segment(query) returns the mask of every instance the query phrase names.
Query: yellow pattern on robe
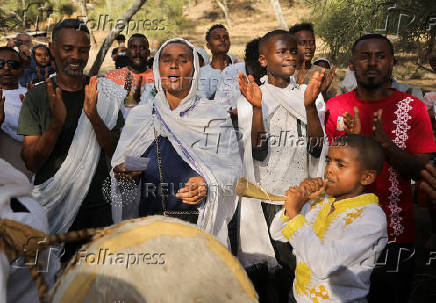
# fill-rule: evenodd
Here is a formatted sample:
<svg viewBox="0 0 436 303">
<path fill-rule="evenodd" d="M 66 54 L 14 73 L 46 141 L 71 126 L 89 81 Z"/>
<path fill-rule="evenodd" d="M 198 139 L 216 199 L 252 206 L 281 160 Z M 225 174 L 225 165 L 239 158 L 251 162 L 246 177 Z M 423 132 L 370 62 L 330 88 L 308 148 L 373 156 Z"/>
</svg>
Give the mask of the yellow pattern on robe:
<svg viewBox="0 0 436 303">
<path fill-rule="evenodd" d="M 325 286 L 323 285 L 318 286 L 320 287 L 316 287 L 316 286 L 311 289 L 310 290 L 310 298 L 311 298 L 313 303 L 320 303 L 319 298 L 322 299 L 330 299 L 328 292 Z"/>
<path fill-rule="evenodd" d="M 360 302 L 368 294 L 370 273 L 368 269 L 375 261 L 387 242 L 387 227 L 386 216 L 378 204 L 378 198 L 373 194 L 362 194 L 362 195 L 337 201 L 333 198 L 326 197 L 320 202 L 313 200 L 306 204 L 301 213 L 291 219 L 283 214 L 284 209 L 277 213 L 271 225 L 270 230 L 272 238 L 283 242 L 287 241 L 293 246 L 297 261 L 294 284 L 294 296 L 298 302 L 331 302 L 340 303 L 349 298 Z"/>
<path fill-rule="evenodd" d="M 364 209 L 365 208 L 360 208 L 362 209 L 357 210 L 354 212 L 347 213 L 347 216 L 344 218 L 345 222 L 345 226 L 346 226 L 350 224 L 356 219 L 360 217 Z"/>
<path fill-rule="evenodd" d="M 296 281 L 295 282 L 295 287 L 296 291 L 300 294 L 306 294 L 307 290 L 306 292 L 307 287 L 310 282 L 311 278 L 311 272 L 309 267 L 306 263 L 302 262 L 298 262 L 296 267 L 295 276 Z"/>
</svg>

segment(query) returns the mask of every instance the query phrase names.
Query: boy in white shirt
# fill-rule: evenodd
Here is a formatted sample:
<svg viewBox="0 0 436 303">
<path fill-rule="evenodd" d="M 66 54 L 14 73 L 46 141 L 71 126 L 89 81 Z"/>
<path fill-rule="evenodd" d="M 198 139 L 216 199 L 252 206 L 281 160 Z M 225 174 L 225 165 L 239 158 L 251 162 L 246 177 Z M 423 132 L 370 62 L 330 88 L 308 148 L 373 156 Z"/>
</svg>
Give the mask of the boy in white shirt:
<svg viewBox="0 0 436 303">
<path fill-rule="evenodd" d="M 387 226 L 385 214 L 378 204 L 378 198 L 373 194 L 365 194 L 365 188 L 375 181 L 377 174 L 381 171 L 384 157 L 382 147 L 370 137 L 359 135 L 347 135 L 338 139 L 330 148 L 327 156 L 324 178 L 307 179 L 298 186 L 291 186 L 288 191 L 284 209 L 277 213 L 270 227 L 271 236 L 277 240 L 291 243 L 297 262 L 293 291 L 296 302 L 365 302 L 369 290 L 371 273 L 378 257 L 387 243 Z"/>
<path fill-rule="evenodd" d="M 317 177 L 322 175 L 318 168 L 324 161 L 319 161 L 324 136 L 323 125 L 324 104 L 320 91 L 321 84 L 325 71 L 315 73 L 309 85 L 298 85 L 292 80 L 297 61 L 297 41 L 288 31 L 274 30 L 264 35 L 259 42 L 259 69 L 264 71 L 264 83 L 259 86 L 252 75 L 246 77 L 243 73 L 239 74 L 238 82 L 242 96 L 237 101 L 238 126 L 241 136 L 240 143 L 244 166 L 244 175 L 249 181 L 257 184 L 267 192 L 280 193 L 291 184 L 297 185 L 308 177 Z M 281 207 L 265 201 L 243 198 L 240 203 L 239 222 L 239 239 L 238 258 L 247 270 L 262 301 L 271 302 L 285 302 L 289 296 L 290 288 L 295 267 L 295 260 L 291 253 L 291 246 L 287 243 L 273 241 L 268 233 L 268 229 L 276 213 Z M 269 284 L 256 281 L 259 264 L 266 264 L 272 280 Z M 277 298 L 272 295 L 277 293 Z"/>
</svg>

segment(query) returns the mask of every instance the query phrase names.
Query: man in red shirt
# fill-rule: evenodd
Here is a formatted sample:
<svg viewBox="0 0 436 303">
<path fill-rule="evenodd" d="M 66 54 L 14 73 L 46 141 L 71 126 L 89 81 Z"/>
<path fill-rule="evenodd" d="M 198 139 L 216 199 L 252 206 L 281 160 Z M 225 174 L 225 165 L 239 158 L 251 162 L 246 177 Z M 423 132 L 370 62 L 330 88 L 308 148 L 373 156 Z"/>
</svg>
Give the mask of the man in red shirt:
<svg viewBox="0 0 436 303">
<path fill-rule="evenodd" d="M 350 69 L 355 71 L 358 87 L 354 91 L 332 98 L 326 104 L 326 135 L 330 138 L 341 136 L 347 133 L 359 133 L 374 137 L 382 146 L 385 153 L 385 161 L 383 170 L 370 190 L 378 196 L 380 205 L 387 215 L 389 243 L 379 259 L 371 278 L 371 288 L 368 297 L 369 302 L 407 302 L 413 278 L 414 266 L 414 245 L 415 235 L 411 186 L 411 179 L 420 179 L 420 171 L 430 158 L 430 153 L 436 152 L 436 145 L 433 139 L 431 124 L 425 105 L 417 98 L 397 90 L 383 87 L 390 77 L 394 63 L 394 53 L 392 45 L 388 39 L 378 34 L 368 34 L 357 40 L 353 45 Z M 354 117 L 349 113 L 354 113 Z"/>
</svg>

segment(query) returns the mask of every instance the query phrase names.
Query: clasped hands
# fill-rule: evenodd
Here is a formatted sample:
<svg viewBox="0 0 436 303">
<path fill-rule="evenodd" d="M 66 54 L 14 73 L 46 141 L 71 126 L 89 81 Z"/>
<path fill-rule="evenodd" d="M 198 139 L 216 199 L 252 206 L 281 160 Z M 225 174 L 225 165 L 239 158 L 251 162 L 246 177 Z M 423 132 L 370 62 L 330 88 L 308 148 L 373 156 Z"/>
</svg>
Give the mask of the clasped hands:
<svg viewBox="0 0 436 303">
<path fill-rule="evenodd" d="M 299 214 L 305 203 L 321 194 L 325 189 L 326 185 L 326 181 L 321 178 L 307 178 L 298 186 L 291 186 L 286 193 L 287 199 L 285 202 L 285 215 L 291 219 L 292 219 Z"/>
<path fill-rule="evenodd" d="M 256 83 L 252 75 L 245 76 L 242 72 L 238 74 L 238 80 L 239 86 L 241 93 L 254 108 L 260 109 L 262 106 L 262 92 L 260 88 Z M 305 90 L 304 95 L 304 104 L 306 108 L 316 108 L 316 100 L 320 92 L 321 92 L 325 77 L 325 69 L 322 69 L 321 72 L 315 72 Z"/>
<path fill-rule="evenodd" d="M 371 129 L 371 133 L 374 139 L 381 144 L 384 149 L 393 143 L 384 131 L 382 123 L 382 114 L 384 110 L 380 109 L 373 113 L 372 124 Z M 350 113 L 344 112 L 343 116 L 344 120 L 344 131 L 348 134 L 361 134 L 362 130 L 361 124 L 360 113 L 358 107 L 354 106 L 353 110 L 354 112 L 354 116 Z"/>
<path fill-rule="evenodd" d="M 203 177 L 199 176 L 189 178 L 187 182 L 184 187 L 179 189 L 175 196 L 181 199 L 184 204 L 197 205 L 205 199 L 207 195 L 207 185 Z M 115 177 L 119 180 L 123 178 L 134 178 L 140 175 L 143 171 L 127 171 L 123 163 L 118 165 L 113 169 Z"/>
</svg>

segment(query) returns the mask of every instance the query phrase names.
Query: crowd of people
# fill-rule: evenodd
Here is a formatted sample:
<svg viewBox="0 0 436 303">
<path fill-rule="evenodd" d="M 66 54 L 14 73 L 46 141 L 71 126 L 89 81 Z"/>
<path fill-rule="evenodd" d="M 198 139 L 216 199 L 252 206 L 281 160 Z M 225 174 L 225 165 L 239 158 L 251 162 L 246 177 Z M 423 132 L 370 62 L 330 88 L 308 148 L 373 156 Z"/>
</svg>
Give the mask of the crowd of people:
<svg viewBox="0 0 436 303">
<path fill-rule="evenodd" d="M 243 265 L 262 302 L 408 302 L 415 268 L 414 244 L 416 237 L 413 215 L 413 189 L 427 202 L 432 222 L 432 233 L 436 235 L 436 170 L 433 165 L 436 146 L 434 133 L 436 92 L 425 93 L 414 87 L 397 81 L 393 76 L 396 61 L 393 44 L 382 34 L 367 34 L 355 41 L 351 51 L 349 68 L 343 82 L 334 81 L 337 69 L 325 58 L 315 60 L 316 42 L 313 26 L 307 23 L 296 24 L 287 31 L 274 30 L 247 43 L 244 59 L 229 53 L 231 38 L 224 25 L 212 25 L 204 37 L 211 54 L 180 37 L 164 41 L 152 57 L 147 37 L 140 33 L 116 37 L 117 45 L 111 53 L 116 68 L 101 77 L 90 77 L 83 73 L 89 58 L 90 44 L 89 29 L 77 19 L 65 19 L 54 26 L 49 45 L 33 45 L 31 36 L 22 32 L 0 49 L 0 217 L 19 221 L 46 233 L 55 234 L 95 227 L 106 227 L 126 219 L 163 215 L 187 221 L 216 237 Z M 37 291 L 26 268 L 13 265 L 2 252 L 0 244 L 0 302 L 38 302 Z M 286 192 L 286 202 L 281 203 L 236 195 L 235 186 L 242 176 L 265 191 L 279 195 Z M 83 243 L 67 243 L 52 260 L 46 276 L 49 286 L 53 285 L 56 273 L 67 263 L 74 262 L 76 253 Z M 436 53 L 430 56 L 429 64 L 436 73 Z"/>
</svg>

